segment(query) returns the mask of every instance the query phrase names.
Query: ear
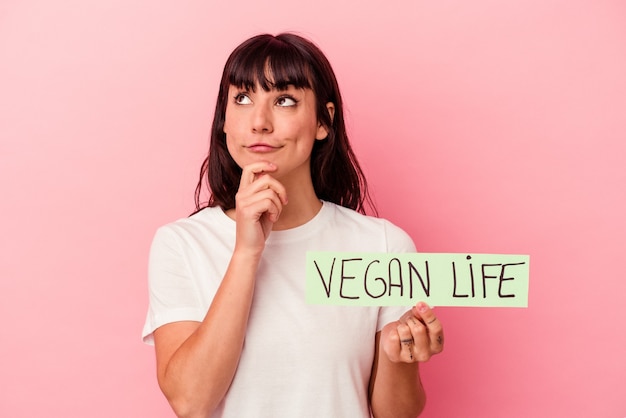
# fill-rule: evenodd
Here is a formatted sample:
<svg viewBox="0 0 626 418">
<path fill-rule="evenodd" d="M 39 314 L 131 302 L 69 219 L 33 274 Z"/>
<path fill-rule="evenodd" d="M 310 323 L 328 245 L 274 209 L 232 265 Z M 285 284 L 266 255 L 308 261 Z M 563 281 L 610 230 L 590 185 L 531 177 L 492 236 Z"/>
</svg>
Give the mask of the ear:
<svg viewBox="0 0 626 418">
<path fill-rule="evenodd" d="M 318 125 L 316 137 L 317 140 L 322 140 L 327 138 L 328 136 L 328 128 L 319 122 Z M 334 119 L 335 107 L 333 103 L 329 101 L 326 105 L 326 107 L 329 113 L 331 121 Z"/>
</svg>

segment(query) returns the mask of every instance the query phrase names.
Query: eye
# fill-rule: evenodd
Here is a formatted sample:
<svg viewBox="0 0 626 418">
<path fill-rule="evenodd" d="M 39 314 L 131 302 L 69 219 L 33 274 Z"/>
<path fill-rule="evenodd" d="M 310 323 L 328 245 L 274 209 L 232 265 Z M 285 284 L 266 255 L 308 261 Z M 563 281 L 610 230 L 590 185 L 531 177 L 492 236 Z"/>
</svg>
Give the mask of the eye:
<svg viewBox="0 0 626 418">
<path fill-rule="evenodd" d="M 276 104 L 278 106 L 283 107 L 287 107 L 296 106 L 298 102 L 296 99 L 290 96 L 282 96 L 277 99 Z"/>
<path fill-rule="evenodd" d="M 245 93 L 238 93 L 234 98 L 235 103 L 241 105 L 245 105 L 250 104 L 252 103 L 250 97 Z"/>
</svg>

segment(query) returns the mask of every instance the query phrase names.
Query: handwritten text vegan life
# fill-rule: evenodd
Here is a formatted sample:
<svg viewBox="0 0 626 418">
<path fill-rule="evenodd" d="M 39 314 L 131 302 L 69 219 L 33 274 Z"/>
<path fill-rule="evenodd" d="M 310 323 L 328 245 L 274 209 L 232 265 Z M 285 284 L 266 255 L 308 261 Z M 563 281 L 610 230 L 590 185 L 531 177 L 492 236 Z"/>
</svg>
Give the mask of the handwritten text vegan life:
<svg viewBox="0 0 626 418">
<path fill-rule="evenodd" d="M 399 254 L 375 253 L 308 252 L 306 264 L 306 297 L 309 304 L 321 304 L 369 306 L 410 306 L 421 300 L 433 306 L 521 307 L 528 307 L 529 255 L 438 253 L 403 253 Z"/>
</svg>

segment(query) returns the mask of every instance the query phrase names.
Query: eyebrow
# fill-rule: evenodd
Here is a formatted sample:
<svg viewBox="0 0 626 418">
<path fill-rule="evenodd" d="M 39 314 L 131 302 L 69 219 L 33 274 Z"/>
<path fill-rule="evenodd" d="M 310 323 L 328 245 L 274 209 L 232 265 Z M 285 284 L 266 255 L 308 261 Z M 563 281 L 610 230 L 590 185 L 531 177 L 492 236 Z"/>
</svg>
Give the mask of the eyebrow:
<svg viewBox="0 0 626 418">
<path fill-rule="evenodd" d="M 249 86 L 246 84 L 239 86 L 232 84 L 230 85 L 236 88 L 247 92 L 251 91 L 256 93 L 257 86 L 261 86 L 264 91 L 286 91 L 291 89 L 297 91 L 303 91 L 307 89 L 312 90 L 307 87 L 298 87 L 293 83 L 289 83 L 279 86 L 273 83 L 269 83 L 270 90 L 265 90 L 258 82 L 253 85 Z"/>
</svg>

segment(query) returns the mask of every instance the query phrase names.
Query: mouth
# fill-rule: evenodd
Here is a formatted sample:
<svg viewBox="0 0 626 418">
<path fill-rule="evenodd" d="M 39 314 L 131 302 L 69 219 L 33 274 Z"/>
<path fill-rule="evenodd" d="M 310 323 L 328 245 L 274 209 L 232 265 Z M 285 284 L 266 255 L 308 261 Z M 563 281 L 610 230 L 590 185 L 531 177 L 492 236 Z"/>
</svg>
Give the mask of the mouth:
<svg viewBox="0 0 626 418">
<path fill-rule="evenodd" d="M 275 146 L 265 143 L 256 143 L 245 146 L 246 149 L 252 152 L 259 153 L 266 153 L 275 151 L 281 148 L 280 146 Z"/>
</svg>

